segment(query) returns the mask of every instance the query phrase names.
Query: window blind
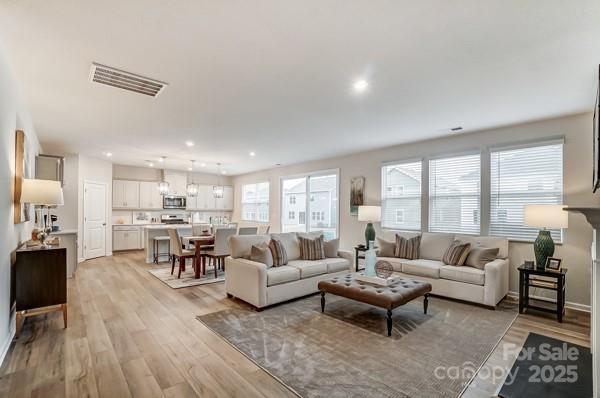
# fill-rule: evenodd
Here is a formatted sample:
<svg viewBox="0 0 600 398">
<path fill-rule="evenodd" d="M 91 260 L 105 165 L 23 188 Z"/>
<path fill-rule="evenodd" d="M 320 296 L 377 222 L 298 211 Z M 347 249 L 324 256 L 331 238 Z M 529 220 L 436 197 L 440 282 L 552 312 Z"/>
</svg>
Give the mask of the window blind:
<svg viewBox="0 0 600 398">
<path fill-rule="evenodd" d="M 265 182 L 261 183 L 247 184 L 242 186 L 242 220 L 246 221 L 265 222 L 269 222 L 269 182 Z"/>
<path fill-rule="evenodd" d="M 481 174 L 480 170 L 481 158 L 480 154 L 472 154 L 429 160 L 429 231 L 436 232 L 449 232 L 469 234 L 480 234 L 480 194 Z"/>
<path fill-rule="evenodd" d="M 422 161 L 411 162 L 390 164 L 382 166 L 382 227 L 385 228 L 407 230 L 421 230 L 421 205 Z"/>
<path fill-rule="evenodd" d="M 553 143 L 522 148 L 501 150 L 491 150 L 491 187 L 490 234 L 505 236 L 517 240 L 533 241 L 537 237 L 539 229 L 524 226 L 524 205 L 529 204 L 562 204 L 563 188 L 563 143 Z M 552 229 L 551 234 L 552 238 L 558 242 L 562 241 L 562 234 L 560 229 Z"/>
</svg>

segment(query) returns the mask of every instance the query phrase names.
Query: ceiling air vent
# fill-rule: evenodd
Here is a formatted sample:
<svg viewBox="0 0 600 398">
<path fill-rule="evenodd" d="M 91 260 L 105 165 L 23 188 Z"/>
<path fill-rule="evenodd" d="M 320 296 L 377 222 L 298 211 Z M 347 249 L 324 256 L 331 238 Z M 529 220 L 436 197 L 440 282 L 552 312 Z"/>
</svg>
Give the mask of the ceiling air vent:
<svg viewBox="0 0 600 398">
<path fill-rule="evenodd" d="M 110 86 L 138 93 L 154 97 L 156 97 L 166 88 L 167 83 L 145 77 L 96 63 L 93 63 L 91 68 L 90 79 L 93 82 Z"/>
</svg>

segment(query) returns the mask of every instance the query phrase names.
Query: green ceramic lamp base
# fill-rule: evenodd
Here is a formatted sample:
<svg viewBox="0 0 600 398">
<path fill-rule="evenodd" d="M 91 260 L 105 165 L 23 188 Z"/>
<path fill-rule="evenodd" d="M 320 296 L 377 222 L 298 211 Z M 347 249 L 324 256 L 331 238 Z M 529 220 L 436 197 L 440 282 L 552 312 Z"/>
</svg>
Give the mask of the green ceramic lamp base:
<svg viewBox="0 0 600 398">
<path fill-rule="evenodd" d="M 538 268 L 544 268 L 546 263 L 546 259 L 553 256 L 555 249 L 555 245 L 551 236 L 550 231 L 546 230 L 540 230 L 539 234 L 534 243 L 534 251 L 536 262 Z"/>
<path fill-rule="evenodd" d="M 367 249 L 369 247 L 369 243 L 370 241 L 374 241 L 376 236 L 376 232 L 374 228 L 372 223 L 369 222 L 366 227 L 365 232 L 366 245 Z"/>
</svg>

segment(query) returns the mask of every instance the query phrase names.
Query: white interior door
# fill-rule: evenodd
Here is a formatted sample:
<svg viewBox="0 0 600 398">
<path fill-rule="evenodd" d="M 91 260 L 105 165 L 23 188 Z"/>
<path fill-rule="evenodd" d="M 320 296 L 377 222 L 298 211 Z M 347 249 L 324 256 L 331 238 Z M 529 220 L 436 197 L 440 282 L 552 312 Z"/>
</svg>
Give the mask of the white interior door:
<svg viewBox="0 0 600 398">
<path fill-rule="evenodd" d="M 106 185 L 101 183 L 85 182 L 84 187 L 84 258 L 89 259 L 104 256 L 106 255 Z"/>
</svg>

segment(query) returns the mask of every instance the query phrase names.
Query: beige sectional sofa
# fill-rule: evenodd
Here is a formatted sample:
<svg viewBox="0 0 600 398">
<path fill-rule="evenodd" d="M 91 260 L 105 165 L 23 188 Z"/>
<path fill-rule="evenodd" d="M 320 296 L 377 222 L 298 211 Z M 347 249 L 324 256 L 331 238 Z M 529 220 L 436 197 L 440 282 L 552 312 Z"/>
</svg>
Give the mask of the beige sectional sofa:
<svg viewBox="0 0 600 398">
<path fill-rule="evenodd" d="M 502 237 L 461 235 L 444 233 L 434 233 L 422 232 L 419 254 L 420 259 L 410 260 L 393 257 L 377 257 L 391 263 L 395 271 L 410 278 L 429 282 L 432 286 L 432 294 L 468 301 L 494 307 L 507 295 L 509 282 L 508 240 Z M 497 258 L 485 265 L 483 270 L 468 266 L 461 266 L 445 265 L 442 260 L 446 250 L 454 240 L 471 243 L 472 246 L 480 246 L 494 248 L 499 248 Z M 408 239 L 419 234 L 385 230 L 382 238 L 388 241 L 395 241 L 395 235 L 398 234 Z"/>
<path fill-rule="evenodd" d="M 327 258 L 322 260 L 308 261 L 300 259 L 300 248 L 296 233 L 283 233 L 267 235 L 237 235 L 229 238 L 230 256 L 225 259 L 225 285 L 227 294 L 238 298 L 260 308 L 314 293 L 318 291 L 317 285 L 319 281 L 339 275 L 349 273 L 352 269 L 352 256 L 350 252 L 338 251 L 337 257 Z M 252 245 L 270 242 L 271 236 L 283 242 L 288 258 L 288 265 L 267 268 L 265 264 L 250 260 L 250 256 Z"/>
</svg>

